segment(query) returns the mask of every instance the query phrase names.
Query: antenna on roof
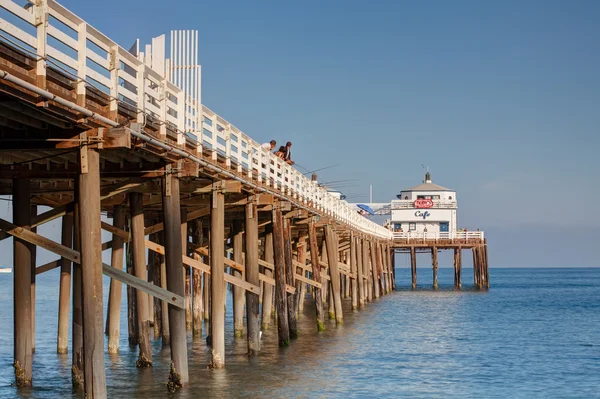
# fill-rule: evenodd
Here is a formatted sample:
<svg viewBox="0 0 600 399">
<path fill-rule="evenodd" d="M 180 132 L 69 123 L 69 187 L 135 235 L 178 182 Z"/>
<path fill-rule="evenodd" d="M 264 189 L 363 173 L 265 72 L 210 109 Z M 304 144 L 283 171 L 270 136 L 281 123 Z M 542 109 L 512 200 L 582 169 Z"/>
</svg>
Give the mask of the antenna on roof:
<svg viewBox="0 0 600 399">
<path fill-rule="evenodd" d="M 427 170 L 426 171 L 425 179 L 424 183 L 430 183 L 431 181 L 431 177 L 428 165 L 422 164 L 423 169 Z"/>
</svg>

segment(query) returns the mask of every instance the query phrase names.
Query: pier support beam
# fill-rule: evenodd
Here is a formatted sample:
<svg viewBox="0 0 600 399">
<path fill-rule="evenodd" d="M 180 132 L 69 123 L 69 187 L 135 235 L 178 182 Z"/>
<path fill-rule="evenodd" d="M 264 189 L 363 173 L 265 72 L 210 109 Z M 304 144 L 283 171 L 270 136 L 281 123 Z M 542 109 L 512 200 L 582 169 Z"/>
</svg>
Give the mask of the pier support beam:
<svg viewBox="0 0 600 399">
<path fill-rule="evenodd" d="M 487 239 L 484 239 L 483 252 L 484 250 L 484 256 L 485 272 L 486 288 L 490 288 L 489 271 L 488 254 Z"/>
<path fill-rule="evenodd" d="M 350 233 L 350 272 L 355 276 L 348 281 L 351 285 L 352 309 L 357 311 L 358 307 L 358 295 L 357 278 L 358 274 L 357 269 L 357 259 L 356 238 L 353 232 Z"/>
<path fill-rule="evenodd" d="M 116 279 L 111 279 L 110 286 L 110 293 L 108 315 L 108 353 L 115 354 L 119 352 L 120 324 L 120 320 L 122 293 L 122 282 Z M 119 270 L 123 270 L 124 246 L 124 239 L 116 234 L 112 234 L 111 266 Z M 113 210 L 113 227 L 120 229 L 124 229 L 126 216 L 124 207 L 120 206 L 116 206 Z"/>
<path fill-rule="evenodd" d="M 31 261 L 30 265 L 31 271 L 31 279 L 30 283 L 31 297 L 31 310 L 30 314 L 31 318 L 31 336 L 32 344 L 31 342 L 32 353 L 36 352 L 35 351 L 36 331 L 36 314 L 35 310 L 36 306 L 36 275 L 37 253 L 37 246 L 29 243 L 31 250 Z M 37 216 L 37 205 L 31 205 L 31 211 L 30 216 L 34 217 Z M 32 232 L 37 233 L 37 227 L 32 227 L 31 230 Z"/>
<path fill-rule="evenodd" d="M 145 281 L 147 280 L 146 255 L 144 227 L 143 196 L 141 193 L 132 193 L 129 195 L 130 203 L 131 225 L 132 239 L 132 247 L 135 276 Z M 148 294 L 138 289 L 136 292 L 137 334 L 138 333 L 139 357 L 136 363 L 137 368 L 144 368 L 152 366 L 152 353 L 150 343 L 150 328 L 148 302 Z"/>
<path fill-rule="evenodd" d="M 460 289 L 462 285 L 461 280 L 462 259 L 461 258 L 462 252 L 460 248 L 454 248 L 454 287 Z"/>
<path fill-rule="evenodd" d="M 256 203 L 252 200 L 246 205 L 245 214 L 245 230 L 246 234 L 245 241 L 245 276 L 248 283 L 258 286 L 260 284 L 259 277 L 258 252 L 258 215 Z M 248 355 L 257 355 L 260 351 L 260 325 L 259 302 L 259 296 L 249 291 L 246 291 L 246 307 L 247 329 Z"/>
<path fill-rule="evenodd" d="M 181 221 L 179 179 L 172 174 L 170 166 L 168 164 L 167 173 L 162 180 L 162 202 L 164 218 L 165 257 L 167 290 L 177 295 L 184 296 L 184 272 L 182 258 Z M 187 346 L 185 319 L 185 310 L 168 304 L 168 321 L 172 365 L 169 380 L 173 390 L 188 383 L 189 379 L 188 369 Z"/>
<path fill-rule="evenodd" d="M 372 302 L 373 298 L 373 290 L 371 282 L 370 264 L 369 255 L 369 244 L 367 240 L 363 238 L 362 243 L 362 253 L 363 275 L 363 279 L 365 298 L 368 302 Z"/>
<path fill-rule="evenodd" d="M 224 194 L 220 189 L 214 188 L 212 192 L 211 211 L 210 255 L 211 277 L 211 299 L 212 303 L 211 312 L 212 363 L 212 367 L 217 368 L 221 368 L 225 366 L 225 338 L 224 334 L 225 316 L 225 290 L 226 288 L 224 274 L 224 215 L 225 211 L 224 206 Z"/>
<path fill-rule="evenodd" d="M 244 318 L 246 294 L 244 289 L 236 285 L 233 285 L 233 307 L 234 329 L 234 337 L 244 337 Z M 241 264 L 243 263 L 243 239 L 242 235 L 243 231 L 243 225 L 242 220 L 238 219 L 233 221 L 232 239 L 233 245 L 233 259 L 236 263 Z M 231 273 L 240 279 L 244 279 L 243 273 L 231 267 Z"/>
<path fill-rule="evenodd" d="M 433 279 L 433 288 L 436 289 L 438 288 L 438 260 L 437 247 L 433 246 L 431 250 L 432 259 Z"/>
<path fill-rule="evenodd" d="M 202 331 L 203 296 L 202 285 L 202 272 L 194 267 L 192 270 L 192 291 L 193 299 L 192 297 L 193 317 L 193 337 L 202 337 Z M 202 221 L 201 219 L 196 219 L 193 223 L 193 237 L 192 241 L 196 247 L 202 245 L 203 238 Z M 194 259 L 200 260 L 200 255 L 194 252 Z"/>
<path fill-rule="evenodd" d="M 262 329 L 266 330 L 270 328 L 271 318 L 273 311 L 273 286 L 269 284 L 264 284 L 263 287 L 262 314 Z M 270 264 L 274 264 L 273 234 L 272 224 L 266 225 L 264 243 L 264 260 Z M 273 278 L 273 272 L 270 268 L 265 268 L 264 273 L 266 277 Z"/>
<path fill-rule="evenodd" d="M 165 301 L 161 301 L 161 324 L 162 346 L 164 348 L 170 346 L 170 331 L 168 303 Z M 167 275 L 166 262 L 165 256 L 162 255 L 158 258 L 160 259 L 160 286 L 164 289 L 168 289 L 167 279 Z M 159 243 L 165 245 L 164 232 L 162 232 L 159 237 Z"/>
<path fill-rule="evenodd" d="M 28 387 L 32 385 L 32 345 L 31 316 L 31 259 L 32 245 L 20 239 L 13 237 L 13 260 L 14 286 L 13 290 L 14 300 L 14 367 L 17 387 Z M 28 230 L 31 218 L 30 195 L 29 179 L 13 179 L 13 223 Z"/>
<path fill-rule="evenodd" d="M 286 280 L 286 284 L 293 287 L 295 285 L 294 280 L 294 272 L 295 268 L 293 265 L 292 253 L 291 230 L 289 219 L 283 219 L 284 249 L 285 272 Z M 298 335 L 296 306 L 295 295 L 291 294 L 287 294 L 288 323 L 290 331 L 290 338 L 295 339 Z"/>
<path fill-rule="evenodd" d="M 273 212 L 273 230 L 275 282 L 275 300 L 277 316 L 278 330 L 279 346 L 285 346 L 289 345 L 290 337 L 288 318 L 286 291 L 285 264 L 284 233 L 284 227 L 281 209 L 275 209 Z"/>
<path fill-rule="evenodd" d="M 318 248 L 316 228 L 313 220 L 311 220 L 309 224 L 309 240 L 311 264 L 312 269 L 313 281 L 322 282 L 319 260 L 319 252 Z M 324 331 L 325 329 L 324 321 L 325 321 L 323 309 L 323 301 L 321 288 L 314 287 L 314 294 L 316 311 L 317 327 L 317 331 Z"/>
<path fill-rule="evenodd" d="M 410 255 L 411 267 L 412 287 L 414 289 L 416 289 L 417 285 L 417 272 L 416 263 L 417 265 L 416 258 L 416 252 L 415 247 L 410 247 Z"/>
<path fill-rule="evenodd" d="M 84 384 L 86 397 L 95 399 L 106 398 L 106 382 L 104 356 L 103 299 L 102 272 L 101 210 L 99 193 L 100 191 L 99 153 L 95 150 L 83 147 L 80 151 L 80 159 L 87 159 L 87 172 L 82 161 L 79 177 L 79 195 L 78 200 L 80 213 L 79 220 L 81 239 L 81 263 L 82 277 L 84 360 Z"/>
<path fill-rule="evenodd" d="M 377 244 L 372 241 L 370 243 L 371 266 L 372 272 L 372 280 L 374 296 L 376 299 L 379 298 L 380 294 L 379 273 L 378 269 L 379 269 L 378 263 L 377 248 Z"/>
<path fill-rule="evenodd" d="M 326 242 L 326 246 L 328 254 L 328 261 L 330 273 L 333 301 L 334 303 L 336 323 L 339 324 L 343 324 L 343 316 L 341 295 L 340 286 L 340 274 L 338 268 L 338 248 L 337 235 L 332 229 L 331 225 L 326 225 L 324 229 Z"/>
<path fill-rule="evenodd" d="M 82 286 L 82 269 L 80 264 L 74 262 L 73 266 L 72 277 L 73 282 L 72 297 L 73 306 L 72 325 L 72 384 L 75 389 L 80 390 L 84 389 L 84 370 L 83 347 L 83 331 Z M 76 251 L 81 251 L 81 232 L 79 219 L 80 217 L 80 208 L 77 202 L 74 208 L 74 235 L 73 246 Z M 79 183 L 76 181 L 75 188 L 76 196 L 79 196 Z"/>
<path fill-rule="evenodd" d="M 72 262 L 61 256 L 61 270 L 60 277 L 59 300 L 57 343 L 57 352 L 61 354 L 66 354 L 68 350 L 69 317 L 70 309 L 71 272 Z M 69 248 L 73 248 L 73 218 L 72 214 L 66 214 L 62 217 L 61 236 L 61 244 Z"/>
<path fill-rule="evenodd" d="M 363 253 L 362 239 L 359 237 L 355 237 L 356 245 L 357 272 L 357 281 L 359 301 L 359 306 L 360 308 L 364 307 L 365 303 L 365 292 L 363 259 L 362 251 Z"/>
<path fill-rule="evenodd" d="M 296 284 L 296 298 L 297 314 L 300 315 L 303 311 L 304 304 L 305 300 L 306 290 L 306 283 L 305 283 L 297 279 Z M 297 256 L 297 260 L 300 264 L 304 265 L 306 264 L 307 242 L 306 235 L 305 233 L 301 233 L 298 239 L 298 242 L 296 246 Z M 295 267 L 296 273 L 304 277 L 306 277 L 305 269 L 299 267 Z"/>
</svg>

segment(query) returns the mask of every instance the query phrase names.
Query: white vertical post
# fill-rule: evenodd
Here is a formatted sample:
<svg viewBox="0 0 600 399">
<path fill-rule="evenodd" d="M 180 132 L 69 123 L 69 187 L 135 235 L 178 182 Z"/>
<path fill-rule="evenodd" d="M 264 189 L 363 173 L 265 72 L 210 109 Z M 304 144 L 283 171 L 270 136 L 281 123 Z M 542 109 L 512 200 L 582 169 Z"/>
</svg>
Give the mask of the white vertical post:
<svg viewBox="0 0 600 399">
<path fill-rule="evenodd" d="M 37 86 L 43 89 L 46 89 L 46 49 L 47 39 L 48 11 L 48 7 L 47 0 L 38 0 L 34 6 L 35 24 L 37 32 L 36 39 L 36 52 L 38 56 L 36 63 L 36 80 Z"/>
<path fill-rule="evenodd" d="M 78 69 L 77 73 L 78 77 L 78 80 L 76 88 L 77 94 L 77 104 L 81 106 L 85 106 L 85 101 L 86 91 L 85 84 L 86 76 L 87 40 L 87 25 L 84 21 L 78 25 Z"/>
</svg>

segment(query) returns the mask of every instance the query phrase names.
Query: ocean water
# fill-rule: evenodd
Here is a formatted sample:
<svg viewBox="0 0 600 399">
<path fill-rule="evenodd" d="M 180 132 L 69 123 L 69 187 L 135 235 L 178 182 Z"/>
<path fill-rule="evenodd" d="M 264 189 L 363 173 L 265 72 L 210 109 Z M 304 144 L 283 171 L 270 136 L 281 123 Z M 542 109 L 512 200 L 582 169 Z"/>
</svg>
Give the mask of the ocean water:
<svg viewBox="0 0 600 399">
<path fill-rule="evenodd" d="M 173 395 L 168 394 L 164 385 L 168 374 L 169 352 L 161 349 L 160 340 L 154 341 L 154 367 L 147 370 L 136 370 L 137 349 L 128 347 L 125 313 L 122 314 L 121 354 L 105 357 L 109 398 L 195 398 L 199 397 L 288 398 L 364 398 L 600 398 L 600 269 L 490 269 L 492 288 L 484 293 L 472 289 L 472 270 L 463 269 L 463 291 L 452 289 L 452 269 L 440 269 L 440 290 L 431 290 L 431 270 L 419 269 L 419 288 L 415 292 L 409 288 L 410 270 L 403 268 L 397 270 L 397 290 L 356 312 L 351 311 L 349 299 L 344 302 L 345 325 L 339 326 L 328 322 L 326 332 L 316 334 L 313 302 L 307 300 L 304 313 L 299 320 L 300 336 L 288 348 L 277 348 L 276 328 L 263 332 L 263 351 L 259 357 L 247 358 L 245 339 L 233 339 L 231 307 L 228 302 L 226 353 L 226 369 L 209 371 L 210 353 L 203 340 L 189 340 L 191 385 Z M 42 398 L 83 397 L 72 391 L 70 379 L 70 355 L 56 355 L 58 274 L 56 270 L 39 276 L 37 288 L 37 336 L 34 360 L 34 388 L 23 390 L 13 388 L 12 347 L 12 275 L 0 275 L 0 299 L 4 305 L 0 318 L 0 398 Z"/>
</svg>

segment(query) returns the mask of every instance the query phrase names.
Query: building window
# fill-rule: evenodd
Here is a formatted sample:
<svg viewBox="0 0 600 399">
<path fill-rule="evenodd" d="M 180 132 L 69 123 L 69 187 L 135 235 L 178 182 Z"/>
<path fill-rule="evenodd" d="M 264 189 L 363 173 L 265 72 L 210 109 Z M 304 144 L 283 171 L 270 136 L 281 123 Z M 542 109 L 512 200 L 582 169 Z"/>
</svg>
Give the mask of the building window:
<svg viewBox="0 0 600 399">
<path fill-rule="evenodd" d="M 410 222 L 409 225 L 409 231 L 415 231 L 416 229 L 416 223 L 414 222 Z"/>
<path fill-rule="evenodd" d="M 404 199 L 407 200 L 408 200 L 408 196 L 405 196 Z"/>
<path fill-rule="evenodd" d="M 213 125 L 212 120 L 206 117 L 204 117 L 204 124 L 205 122 L 208 126 L 212 126 Z"/>
</svg>

